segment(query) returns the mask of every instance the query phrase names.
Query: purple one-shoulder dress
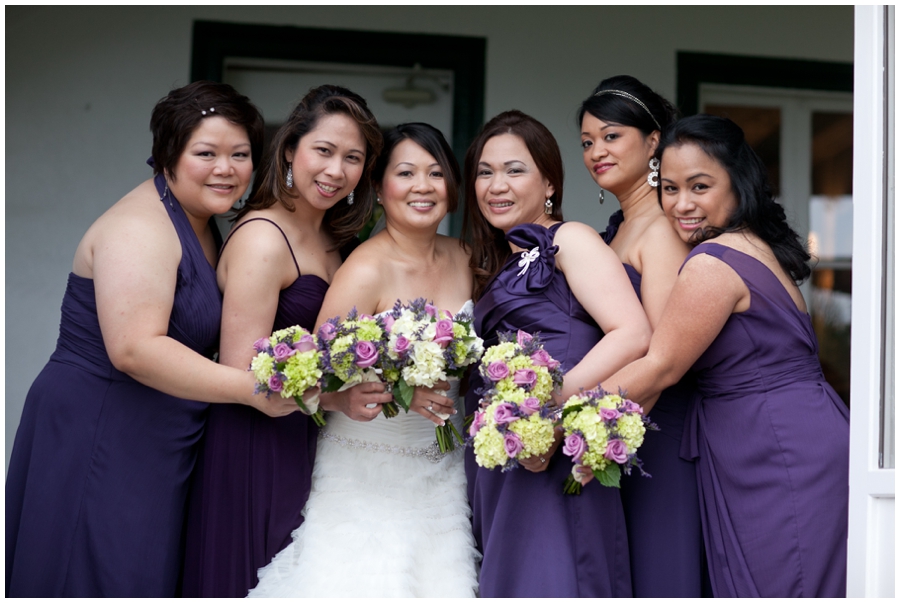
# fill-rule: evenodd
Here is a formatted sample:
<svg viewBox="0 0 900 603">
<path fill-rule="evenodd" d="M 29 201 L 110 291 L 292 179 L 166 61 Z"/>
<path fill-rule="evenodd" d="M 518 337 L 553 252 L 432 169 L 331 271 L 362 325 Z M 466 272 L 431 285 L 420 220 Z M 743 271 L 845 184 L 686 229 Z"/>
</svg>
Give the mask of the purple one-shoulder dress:
<svg viewBox="0 0 900 603">
<path fill-rule="evenodd" d="M 571 461 L 562 454 L 561 446 L 550 460 L 548 470 L 536 474 L 521 468 L 506 472 L 477 467 L 471 447 L 466 452 L 468 491 L 473 511 L 473 528 L 477 543 L 484 556 L 480 576 L 480 597 L 605 597 L 632 596 L 627 537 L 619 490 L 592 483 L 577 497 L 563 494 L 563 483 L 571 471 Z M 497 331 L 540 332 L 547 351 L 567 369 L 573 368 L 604 334 L 570 291 L 563 273 L 556 269 L 553 238 L 560 224 L 547 228 L 534 224 L 523 224 L 508 231 L 507 240 L 524 249 L 538 248 L 540 256 L 522 271 L 519 254 L 514 254 L 485 290 L 475 307 L 475 327 L 487 347 L 497 343 Z M 477 407 L 482 380 L 474 373 L 466 399 L 466 414 L 471 414 Z"/>
<path fill-rule="evenodd" d="M 709 582 L 703 547 L 695 462 L 680 457 L 686 418 L 696 390 L 690 373 L 674 386 L 663 391 L 649 415 L 652 421 L 660 427 L 660 431 L 648 431 L 638 454 L 651 478 L 642 477 L 637 471 L 622 476 L 621 491 L 629 540 L 633 591 L 635 597 L 699 597 L 709 594 Z M 611 243 L 625 217 L 620 209 L 612 215 L 603 237 L 607 244 Z M 632 265 L 623 265 L 640 300 L 642 277 Z"/>
<path fill-rule="evenodd" d="M 692 431 L 685 443 L 697 460 L 702 519 L 713 592 L 716 597 L 844 597 L 846 593 L 849 434 L 848 409 L 824 378 L 818 356 L 818 346 L 809 315 L 799 310 L 778 278 L 763 263 L 737 250 L 711 242 L 698 245 L 685 260 L 706 253 L 728 264 L 743 280 L 752 295 L 749 310 L 731 315 L 715 340 L 694 365 L 700 397 L 690 424 Z"/>
<path fill-rule="evenodd" d="M 60 333 L 56 350 L 28 393 L 10 461 L 6 489 L 6 595 L 12 597 L 174 597 L 177 593 L 177 582 L 182 563 L 182 539 L 188 482 L 205 422 L 208 404 L 176 398 L 141 384 L 113 367 L 104 345 L 98 319 L 93 280 L 70 274 L 62 306 Z M 159 174 L 154 181 L 183 247 L 167 335 L 197 352 L 210 356 L 217 345 L 222 305 L 215 274 L 184 212 Z"/>
<path fill-rule="evenodd" d="M 291 542 L 291 533 L 303 523 L 302 511 L 310 492 L 312 471 L 316 450 L 318 429 L 308 416 L 298 412 L 276 419 L 248 406 L 223 404 L 212 406 L 192 488 L 189 508 L 183 594 L 187 597 L 244 597 L 257 583 L 257 572 Z M 294 258 L 298 278 L 280 293 L 273 330 L 296 325 L 312 330 L 329 284 L 316 275 L 302 275 Z M 254 220 L 247 220 L 234 228 L 229 238 L 241 227 Z M 281 230 L 275 223 L 263 218 L 254 218 L 269 222 Z"/>
</svg>

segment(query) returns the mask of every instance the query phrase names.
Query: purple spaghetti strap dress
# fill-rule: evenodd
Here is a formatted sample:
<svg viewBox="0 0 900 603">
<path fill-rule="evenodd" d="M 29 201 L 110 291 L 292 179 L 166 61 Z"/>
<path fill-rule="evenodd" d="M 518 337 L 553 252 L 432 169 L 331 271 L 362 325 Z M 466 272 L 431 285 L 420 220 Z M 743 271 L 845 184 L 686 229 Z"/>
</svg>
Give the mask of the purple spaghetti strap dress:
<svg viewBox="0 0 900 603">
<path fill-rule="evenodd" d="M 691 421 L 691 434 L 685 443 L 697 460 L 702 519 L 713 592 L 716 597 L 846 597 L 849 429 L 847 408 L 824 378 L 818 356 L 818 346 L 809 315 L 799 310 L 778 278 L 763 263 L 737 250 L 708 241 L 696 247 L 686 259 L 706 253 L 728 264 L 743 280 L 752 295 L 749 310 L 731 315 L 715 340 L 694 364 L 700 396 Z"/>
<path fill-rule="evenodd" d="M 299 411 L 276 419 L 248 406 L 223 404 L 212 405 L 193 483 L 189 507 L 183 593 L 187 597 L 244 597 L 257 583 L 257 572 L 291 542 L 291 533 L 303 523 L 302 509 L 309 495 L 318 431 L 313 421 Z M 329 284 L 316 275 L 301 275 L 295 258 L 298 278 L 280 293 L 273 331 L 296 325 L 312 330 Z M 255 218 L 236 225 L 229 237 L 250 221 L 263 220 L 278 228 L 290 248 L 286 235 L 274 222 L 264 218 Z"/>
<path fill-rule="evenodd" d="M 208 404 L 176 398 L 141 384 L 114 368 L 103 345 L 92 280 L 70 273 L 62 307 L 60 333 L 56 350 L 28 393 L 10 461 L 6 490 L 6 595 L 15 597 L 175 597 L 182 560 L 182 536 L 188 483 L 206 418 Z M 217 344 L 222 304 L 216 277 L 182 209 L 169 192 L 163 200 L 183 248 L 167 335 L 197 352 L 210 356 Z M 166 180 L 160 174 L 154 180 L 161 197 Z"/>
<path fill-rule="evenodd" d="M 477 543 L 484 556 L 480 576 L 480 597 L 603 597 L 632 596 L 627 537 L 619 490 L 592 484 L 579 496 L 563 495 L 563 484 L 571 469 L 571 461 L 562 454 L 561 446 L 550 460 L 547 471 L 536 474 L 520 468 L 505 473 L 477 467 L 471 447 L 465 451 L 469 498 L 473 511 L 473 529 Z M 556 247 L 552 240 L 560 224 L 547 228 L 534 224 L 523 224 L 508 231 L 507 240 L 527 250 L 539 247 L 540 257 L 521 274 L 520 254 L 514 254 L 485 290 L 475 309 L 476 329 L 487 347 L 497 343 L 497 331 L 540 332 L 547 351 L 567 369 L 574 367 L 604 334 L 571 292 L 563 275 L 555 266 Z M 475 411 L 482 382 L 475 372 L 465 401 L 467 415 Z"/>
<path fill-rule="evenodd" d="M 709 582 L 704 555 L 695 463 L 681 458 L 680 454 L 687 413 L 696 394 L 691 376 L 687 376 L 676 385 L 665 390 L 649 414 L 650 418 L 660 427 L 660 431 L 648 431 L 638 454 L 651 478 L 644 478 L 635 470 L 631 476 L 622 475 L 621 491 L 629 542 L 634 597 L 699 597 L 709 593 Z M 620 209 L 612 215 L 603 238 L 608 244 L 612 242 L 624 218 Z M 623 264 L 637 295 L 641 299 L 641 276 L 633 266 Z"/>
</svg>

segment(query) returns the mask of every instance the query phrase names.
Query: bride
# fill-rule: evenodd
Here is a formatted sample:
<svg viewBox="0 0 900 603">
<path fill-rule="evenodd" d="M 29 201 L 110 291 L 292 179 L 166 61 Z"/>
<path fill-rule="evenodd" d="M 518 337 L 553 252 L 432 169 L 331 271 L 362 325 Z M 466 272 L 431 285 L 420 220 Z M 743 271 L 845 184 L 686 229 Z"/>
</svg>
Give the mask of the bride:
<svg viewBox="0 0 900 603">
<path fill-rule="evenodd" d="M 343 414 L 331 411 L 320 435 L 310 496 L 303 512 L 306 521 L 293 533 L 293 541 L 259 572 L 260 582 L 249 596 L 298 597 L 471 597 L 476 595 L 478 554 L 471 530 L 461 447 L 442 456 L 438 449 L 434 427 L 444 422 L 437 414 L 448 414 L 461 433 L 463 411 L 458 401 L 458 384 L 442 383 L 434 389 L 417 388 L 409 412 L 387 420 L 381 413 L 369 423 L 355 421 Z M 386 218 L 386 228 L 361 245 L 337 271 L 319 314 L 318 325 L 335 316 L 344 317 L 355 306 L 359 312 L 373 315 L 390 310 L 398 299 L 404 303 L 422 297 L 451 312 L 472 311 L 472 278 L 468 251 L 458 240 L 436 234 L 440 220 L 457 206 L 460 171 L 449 146 L 439 131 L 424 123 L 400 124 L 385 135 L 385 147 L 373 171 L 376 192 Z"/>
</svg>

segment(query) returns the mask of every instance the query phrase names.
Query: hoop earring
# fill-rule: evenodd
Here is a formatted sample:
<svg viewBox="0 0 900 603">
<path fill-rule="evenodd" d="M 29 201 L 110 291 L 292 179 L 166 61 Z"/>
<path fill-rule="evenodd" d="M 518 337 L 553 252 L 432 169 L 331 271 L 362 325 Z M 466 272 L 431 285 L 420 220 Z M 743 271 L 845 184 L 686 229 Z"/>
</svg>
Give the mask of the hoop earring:
<svg viewBox="0 0 900 603">
<path fill-rule="evenodd" d="M 544 213 L 548 215 L 552 214 L 553 208 L 553 203 L 551 199 L 552 198 L 547 198 L 544 205 Z"/>
<path fill-rule="evenodd" d="M 289 165 L 289 166 L 286 178 L 286 184 L 287 188 L 292 188 L 293 186 L 293 181 L 292 166 Z"/>
<path fill-rule="evenodd" d="M 351 192 L 347 197 L 347 204 L 352 206 L 355 200 L 355 189 L 351 191 Z"/>
<path fill-rule="evenodd" d="M 604 203 L 605 197 L 605 190 L 601 188 L 599 195 L 599 203 L 602 205 Z"/>
<path fill-rule="evenodd" d="M 659 186 L 659 173 L 660 161 L 656 158 L 652 158 L 649 162 L 649 167 L 651 171 L 647 178 L 647 181 L 650 186 L 655 188 Z"/>
</svg>

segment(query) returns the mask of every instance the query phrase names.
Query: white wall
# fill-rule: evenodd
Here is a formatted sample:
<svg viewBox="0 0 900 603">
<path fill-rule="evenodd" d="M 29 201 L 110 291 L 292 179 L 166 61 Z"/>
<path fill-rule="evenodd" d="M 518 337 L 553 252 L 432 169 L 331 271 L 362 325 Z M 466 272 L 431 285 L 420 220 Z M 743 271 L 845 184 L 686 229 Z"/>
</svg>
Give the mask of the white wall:
<svg viewBox="0 0 900 603">
<path fill-rule="evenodd" d="M 567 170 L 564 210 L 567 218 L 604 226 L 612 204 L 597 208 L 597 189 L 582 165 L 574 116 L 579 103 L 602 78 L 623 73 L 634 75 L 674 101 L 676 51 L 689 51 L 850 62 L 853 58 L 853 11 L 852 7 L 474 7 L 208 7 L 104 8 L 6 7 L 6 454 L 7 462 L 27 389 L 55 347 L 61 300 L 74 251 L 84 231 L 104 210 L 151 173 L 143 161 L 150 155 L 149 115 L 155 102 L 173 87 L 189 83 L 192 22 L 196 19 L 331 28 L 479 36 L 487 38 L 486 117 L 517 107 L 544 122 L 559 139 Z"/>
</svg>

